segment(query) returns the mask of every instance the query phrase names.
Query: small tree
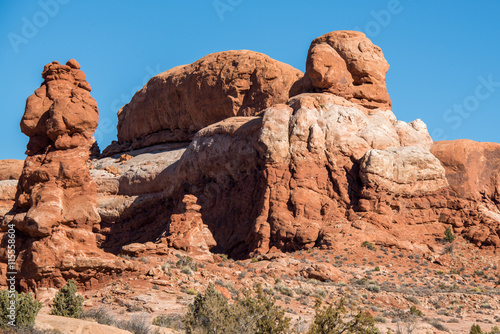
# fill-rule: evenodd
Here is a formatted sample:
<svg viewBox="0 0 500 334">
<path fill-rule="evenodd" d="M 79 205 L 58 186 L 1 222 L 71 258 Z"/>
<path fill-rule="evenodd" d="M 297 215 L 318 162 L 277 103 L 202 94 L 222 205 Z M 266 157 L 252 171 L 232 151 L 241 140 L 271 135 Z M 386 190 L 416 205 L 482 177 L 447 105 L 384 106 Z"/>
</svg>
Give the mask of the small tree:
<svg viewBox="0 0 500 334">
<path fill-rule="evenodd" d="M 482 331 L 479 325 L 475 324 L 473 324 L 470 329 L 470 330 L 469 334 L 482 334 Z"/>
<path fill-rule="evenodd" d="M 314 321 L 309 329 L 308 334 L 335 334 L 340 333 L 373 334 L 380 333 L 375 324 L 374 318 L 360 310 L 355 314 L 349 316 L 346 308 L 344 299 L 341 299 L 337 306 L 333 307 L 331 304 L 327 307 L 321 307 L 321 300 L 316 300 Z"/>
<path fill-rule="evenodd" d="M 271 296 L 263 291 L 260 283 L 257 288 L 257 294 L 256 298 L 252 297 L 248 291 L 243 291 L 243 297 L 238 299 L 233 308 L 233 313 L 240 327 L 236 332 L 239 333 L 272 334 L 285 334 L 290 332 L 290 323 L 291 319 L 285 316 L 285 309 L 275 304 L 275 299 Z"/>
<path fill-rule="evenodd" d="M 204 295 L 198 294 L 195 298 L 193 304 L 189 305 L 188 311 L 185 316 L 183 321 L 186 329 L 186 333 L 189 334 L 196 333 L 196 329 L 201 329 L 201 332 L 209 334 L 223 333 L 225 328 L 231 328 L 232 324 L 231 311 L 227 300 L 220 292 L 216 290 L 214 285 L 210 283 Z"/>
<path fill-rule="evenodd" d="M 76 295 L 77 289 L 76 282 L 70 278 L 65 286 L 64 286 L 59 290 L 54 299 L 54 305 L 52 309 L 51 314 L 61 316 L 75 318 L 80 318 L 83 310 L 83 296 Z"/>
<path fill-rule="evenodd" d="M 445 235 L 443 239 L 445 243 L 450 243 L 454 241 L 456 237 L 450 227 L 447 227 L 444 233 L 444 235 Z"/>
<path fill-rule="evenodd" d="M 198 333 L 215 334 L 219 333 L 232 334 L 285 334 L 290 332 L 290 318 L 285 317 L 285 309 L 275 304 L 275 300 L 270 296 L 264 293 L 259 285 L 257 291 L 257 295 L 255 298 L 251 296 L 249 291 L 244 291 L 242 297 L 237 299 L 234 304 L 229 304 L 227 300 L 220 292 L 216 290 L 214 285 L 210 283 L 204 295 L 198 294 L 183 319 L 185 329 L 188 334 Z"/>
<path fill-rule="evenodd" d="M 7 329 L 5 328 L 11 327 L 9 323 L 14 324 L 18 328 L 32 328 L 34 325 L 36 316 L 43 305 L 34 299 L 32 294 L 19 293 L 16 291 L 1 290 L 0 293 L 0 328 Z M 9 318 L 11 304 L 11 300 L 15 300 L 14 309 L 15 318 Z M 9 298 L 9 293 L 12 295 Z"/>
<path fill-rule="evenodd" d="M 500 334 L 500 328 L 497 326 L 495 326 L 491 329 L 490 334 Z"/>
</svg>

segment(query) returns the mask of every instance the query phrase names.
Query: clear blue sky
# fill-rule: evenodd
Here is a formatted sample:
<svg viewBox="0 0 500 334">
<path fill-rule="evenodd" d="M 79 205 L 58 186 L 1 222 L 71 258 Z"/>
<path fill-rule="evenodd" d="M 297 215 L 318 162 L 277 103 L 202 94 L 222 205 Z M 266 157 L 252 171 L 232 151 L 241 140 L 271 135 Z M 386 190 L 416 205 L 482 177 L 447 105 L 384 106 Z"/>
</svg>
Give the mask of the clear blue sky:
<svg viewBox="0 0 500 334">
<path fill-rule="evenodd" d="M 500 1 L 351 0 L 347 1 L 328 1 L 199 0 L 154 1 L 120 0 L 68 0 L 14 1 L 0 0 L 1 79 L 0 90 L 2 117 L 0 124 L 0 159 L 14 158 L 23 159 L 27 137 L 20 132 L 19 123 L 23 113 L 26 99 L 40 84 L 43 65 L 55 60 L 63 63 L 73 57 L 80 63 L 92 88 L 92 95 L 98 103 L 101 119 L 96 137 L 102 150 L 116 137 L 117 112 L 151 76 L 178 65 L 190 63 L 210 53 L 233 49 L 247 49 L 261 52 L 304 71 L 308 46 L 315 37 L 334 30 L 362 30 L 382 49 L 391 67 L 387 75 L 388 89 L 393 101 L 393 109 L 399 120 L 410 121 L 419 117 L 426 123 L 435 140 L 465 138 L 481 141 L 500 142 L 500 19 Z"/>
</svg>

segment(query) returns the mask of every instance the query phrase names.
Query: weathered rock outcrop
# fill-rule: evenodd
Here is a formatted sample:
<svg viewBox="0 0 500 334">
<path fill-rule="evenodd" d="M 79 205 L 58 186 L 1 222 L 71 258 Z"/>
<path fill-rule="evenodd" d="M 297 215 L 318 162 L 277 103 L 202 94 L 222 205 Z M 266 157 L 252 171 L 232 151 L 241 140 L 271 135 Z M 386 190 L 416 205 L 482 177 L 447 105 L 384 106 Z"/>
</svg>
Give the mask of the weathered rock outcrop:
<svg viewBox="0 0 500 334">
<path fill-rule="evenodd" d="M 453 183 L 439 159 L 429 151 L 433 143 L 422 120 L 407 123 L 398 121 L 390 109 L 391 103 L 386 90 L 385 75 L 389 67 L 380 49 L 372 44 L 363 34 L 355 32 L 332 32 L 314 40 L 309 51 L 306 76 L 294 84 L 292 92 L 287 87 L 286 92 L 293 96 L 286 101 L 279 99 L 249 113 L 229 112 L 220 117 L 209 118 L 199 112 L 188 114 L 197 121 L 180 116 L 176 119 L 203 126 L 177 162 L 166 166 L 163 172 L 154 173 L 153 182 L 130 182 L 134 180 L 147 179 L 129 169 L 118 177 L 121 194 L 133 193 L 138 195 L 129 206 L 121 206 L 124 212 L 140 212 L 144 197 L 138 189 L 155 189 L 154 203 L 164 203 L 160 213 L 154 206 L 148 205 L 150 214 L 128 215 L 123 222 L 118 215 L 113 223 L 114 232 L 104 237 L 111 248 L 125 242 L 140 242 L 126 231 L 139 227 L 142 237 L 149 235 L 149 240 L 161 240 L 176 248 L 186 249 L 187 244 L 180 246 L 179 235 L 189 235 L 190 218 L 196 217 L 196 234 L 201 236 L 199 216 L 211 232 L 216 243 L 213 250 L 238 257 L 267 252 L 274 247 L 283 250 L 303 249 L 317 246 L 334 248 L 347 239 L 367 239 L 390 246 L 422 250 L 441 237 L 446 226 L 455 226 L 455 233 L 462 233 L 453 216 L 459 205 L 465 217 L 474 217 L 478 211 L 470 201 L 454 195 Z M 190 213 L 190 217 L 178 212 L 184 198 L 197 198 L 198 211 Z M 497 245 L 495 224 L 490 224 L 483 234 L 481 245 Z M 168 91 L 198 79 L 198 74 L 189 75 L 183 71 L 183 81 L 168 81 Z M 204 94 L 192 89 L 190 97 L 195 101 L 203 100 Z M 151 97 L 146 103 L 166 103 L 166 97 Z M 148 94 L 149 83 L 132 101 L 139 104 L 141 95 Z M 227 94 L 226 90 L 213 86 L 215 96 Z M 166 72 L 160 76 L 187 70 L 183 67 Z M 238 114 L 263 116 L 259 117 L 227 117 Z M 173 150 L 160 153 L 170 157 L 175 154 Z M 235 77 L 239 68 L 230 66 Z M 221 118 L 227 118 L 215 124 L 209 124 Z M 139 140 L 149 141 L 149 134 Z M 470 233 L 463 235 L 475 241 Z M 313 92 L 296 95 L 300 91 Z M 131 102 L 124 110 L 135 105 Z"/>
<path fill-rule="evenodd" d="M 22 132 L 30 137 L 24 169 L 19 181 L 19 193 L 16 198 L 16 204 L 19 212 L 14 219 L 19 230 L 33 237 L 49 236 L 55 227 L 66 225 L 91 226 L 100 220 L 96 207 L 96 188 L 88 170 L 87 163 L 92 143 L 91 138 L 98 125 L 98 113 L 96 101 L 90 96 L 90 85 L 86 82 L 84 73 L 79 70 L 80 66 L 75 60 L 71 60 L 65 65 L 54 62 L 45 66 L 42 76 L 45 80 L 39 89 L 27 99 L 26 108 L 21 124 Z"/>
<path fill-rule="evenodd" d="M 470 140 L 455 140 L 453 141 L 442 141 L 434 143 L 431 151 L 441 162 L 446 170 L 447 177 L 451 188 L 456 192 L 458 197 L 479 202 L 483 201 L 496 205 L 500 210 L 500 144 L 496 143 L 487 143 L 477 142 Z"/>
<path fill-rule="evenodd" d="M 477 245 L 492 245 L 500 248 L 500 144 L 475 142 L 470 140 L 456 140 L 454 141 L 444 141 L 433 143 L 432 153 L 439 158 L 446 170 L 446 174 L 450 187 L 449 200 L 453 200 L 454 204 L 447 216 L 446 222 L 452 225 L 455 231 L 459 232 Z"/>
<path fill-rule="evenodd" d="M 28 154 L 16 193 L 16 180 L 0 180 L 0 218 L 4 214 L 3 225 L 13 222 L 21 233 L 19 244 L 23 289 L 38 285 L 60 285 L 70 277 L 91 286 L 101 277 L 132 268 L 127 262 L 112 255 L 168 254 L 169 247 L 188 251 L 225 253 L 238 258 L 267 253 L 320 247 L 333 249 L 359 245 L 365 241 L 422 253 L 430 252 L 448 227 L 481 247 L 500 249 L 500 185 L 498 175 L 500 144 L 463 141 L 433 143 L 422 120 L 400 122 L 390 109 L 391 103 L 385 87 L 385 76 L 388 66 L 380 50 L 359 32 L 333 32 L 314 40 L 309 51 L 306 76 L 302 79 L 299 71 L 260 54 L 248 51 L 231 51 L 209 55 L 192 64 L 175 68 L 154 77 L 119 113 L 118 141 L 106 150 L 105 157 L 88 162 L 92 134 L 97 124 L 97 106 L 89 94 L 90 88 L 76 62 L 48 64 L 44 71 L 45 82 L 28 100 L 21 127 L 30 138 Z M 304 271 L 307 277 L 330 279 L 324 272 L 330 269 L 317 266 Z"/>
<path fill-rule="evenodd" d="M 18 180 L 21 175 L 24 163 L 24 161 L 20 160 L 8 159 L 6 160 L 0 160 L 0 181 L 7 180 Z"/>
<path fill-rule="evenodd" d="M 170 218 L 169 235 L 168 240 L 169 246 L 187 251 L 192 251 L 198 249 L 203 251 L 207 251 L 217 245 L 209 229 L 203 222 L 200 212 L 201 206 L 197 204 L 196 205 L 197 199 L 194 195 L 185 195 L 177 211 L 181 211 L 181 213 L 172 214 Z"/>
<path fill-rule="evenodd" d="M 138 148 L 164 142 L 181 141 L 191 141 L 197 131 L 204 127 L 232 116 L 248 116 L 260 114 L 265 108 L 277 103 L 285 103 L 288 99 L 293 85 L 302 75 L 301 71 L 257 52 L 243 50 L 221 52 L 208 55 L 189 65 L 175 67 L 152 78 L 145 87 L 137 92 L 129 103 L 118 112 L 118 143 L 129 143 L 134 142 L 132 148 Z"/>
<path fill-rule="evenodd" d="M 355 31 L 334 31 L 313 40 L 309 49 L 304 80 L 310 92 L 329 92 L 371 109 L 391 109 L 391 101 L 386 89 L 385 76 L 390 66 L 385 59 L 381 49 L 370 41 L 363 33 Z"/>
<path fill-rule="evenodd" d="M 93 226 L 101 221 L 97 209 L 97 197 L 96 186 L 91 176 L 87 165 L 91 147 L 93 143 L 92 136 L 98 125 L 98 111 L 96 102 L 90 95 L 90 87 L 78 63 L 72 59 L 65 66 L 56 62 L 46 65 L 42 74 L 44 82 L 27 100 L 25 112 L 21 122 L 21 130 L 30 138 L 27 148 L 27 155 L 17 188 L 15 207 L 4 217 L 2 227 L 13 224 L 20 233 L 18 240 L 20 248 L 18 262 L 21 279 L 19 284 L 25 289 L 43 285 L 62 284 L 69 277 L 78 277 L 80 281 L 89 280 L 96 274 L 95 270 L 112 269 L 119 269 L 122 265 L 111 256 L 107 256 L 97 248 L 96 237 L 92 230 Z"/>
<path fill-rule="evenodd" d="M 7 160 L 0 160 L 0 223 L 6 214 L 11 211 L 15 203 L 15 197 L 17 190 L 17 186 L 18 180 L 21 174 L 23 169 L 24 161 L 20 160 L 14 160 L 11 159 Z"/>
</svg>

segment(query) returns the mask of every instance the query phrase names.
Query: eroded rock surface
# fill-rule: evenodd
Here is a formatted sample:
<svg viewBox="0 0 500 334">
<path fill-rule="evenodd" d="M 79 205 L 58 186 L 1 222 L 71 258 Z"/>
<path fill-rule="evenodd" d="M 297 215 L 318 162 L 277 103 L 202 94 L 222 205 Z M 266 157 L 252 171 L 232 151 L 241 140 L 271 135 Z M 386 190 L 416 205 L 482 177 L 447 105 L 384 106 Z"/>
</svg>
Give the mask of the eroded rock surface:
<svg viewBox="0 0 500 334">
<path fill-rule="evenodd" d="M 265 55 L 251 51 L 243 50 L 221 52 L 208 55 L 189 65 L 179 66 L 157 75 L 148 82 L 145 87 L 137 92 L 129 103 L 118 112 L 118 143 L 131 143 L 133 149 L 164 142 L 181 141 L 191 141 L 197 131 L 204 127 L 232 116 L 250 116 L 260 114 L 265 108 L 277 103 L 282 103 L 288 100 L 293 84 L 302 76 L 302 72 L 288 65 L 272 59 Z"/>
<path fill-rule="evenodd" d="M 343 97 L 370 109 L 390 109 L 392 105 L 386 86 L 385 76 L 390 66 L 385 59 L 381 49 L 370 41 L 363 33 L 355 31 L 334 31 L 317 38 L 311 44 L 308 54 L 306 66 L 305 80 L 311 91 L 318 92 L 329 92 Z"/>
<path fill-rule="evenodd" d="M 18 180 L 21 175 L 23 169 L 24 161 L 22 160 L 6 159 L 8 160 L 0 160 L 0 181 L 7 180 Z"/>
<path fill-rule="evenodd" d="M 106 255 L 97 247 L 96 236 L 92 231 L 93 226 L 101 221 L 97 209 L 97 190 L 87 165 L 93 141 L 92 136 L 98 125 L 98 113 L 97 104 L 90 94 L 90 87 L 78 63 L 73 58 L 64 65 L 54 62 L 45 66 L 42 75 L 44 82 L 27 100 L 25 112 L 21 122 L 21 130 L 30 138 L 27 148 L 27 155 L 17 189 L 14 208 L 4 217 L 2 227 L 5 231 L 8 224 L 13 224 L 20 233 L 18 237 L 19 249 L 18 264 L 21 278 L 19 283 L 23 289 L 46 285 L 61 285 L 69 277 L 75 277 L 90 284 L 90 280 L 97 282 L 98 271 L 120 270 L 124 267 L 122 261 Z M 1 242 L 8 242 L 5 237 Z"/>
<path fill-rule="evenodd" d="M 123 226 L 141 226 L 142 235 L 149 235 L 151 240 L 179 239 L 179 225 L 185 229 L 189 224 L 172 223 L 184 219 L 175 209 L 185 196 L 196 196 L 201 218 L 215 239 L 214 252 L 225 252 L 237 257 L 244 257 L 250 254 L 263 254 L 274 248 L 285 250 L 307 249 L 316 246 L 334 248 L 343 238 L 366 239 L 388 246 L 423 251 L 441 237 L 445 228 L 452 225 L 454 210 L 462 204 L 464 217 L 474 217 L 479 209 L 470 201 L 455 197 L 449 171 L 430 150 L 434 144 L 423 121 L 417 120 L 408 123 L 398 120 L 390 109 L 391 105 L 385 82 L 385 75 L 389 67 L 380 49 L 374 45 L 361 33 L 344 31 L 329 33 L 314 40 L 309 51 L 306 76 L 295 83 L 289 100 L 279 99 L 256 112 L 246 113 L 228 112 L 220 122 L 211 125 L 218 117 L 208 119 L 205 114 L 189 114 L 196 119 L 188 124 L 208 125 L 199 131 L 177 162 L 167 167 L 160 181 L 165 190 L 161 193 L 155 190 L 155 203 L 164 203 L 161 213 L 148 205 L 155 216 L 143 214 L 139 220 L 130 215 Z M 465 234 L 470 240 L 481 239 L 480 245 L 496 245 L 496 229 L 482 225 L 481 238 Z M 111 238 L 131 239 L 126 232 L 129 228 L 117 229 Z M 130 207 L 134 213 L 141 207 L 142 199 L 136 198 Z M 191 79 L 169 83 L 169 87 L 181 87 L 197 77 Z M 174 77 L 172 73 L 188 68 L 180 67 L 158 76 Z M 155 226 L 156 236 L 152 237 L 146 226 Z M 204 94 L 192 91 L 194 102 Z M 261 117 L 228 117 L 233 115 L 256 115 Z M 170 246 L 186 249 L 178 243 L 169 242 Z M 455 223 L 455 233 L 464 231 Z M 159 183 L 145 182 L 155 188 Z M 151 143 L 149 135 L 141 137 Z M 188 120 L 181 115 L 175 119 Z M 135 179 L 134 172 L 127 179 Z"/>
<path fill-rule="evenodd" d="M 445 221 L 452 225 L 456 231 L 463 233 L 466 237 L 477 245 L 492 245 L 500 248 L 500 143 L 489 143 L 475 142 L 471 140 L 455 140 L 453 141 L 441 141 L 433 144 L 432 153 L 439 158 L 446 170 L 446 174 L 450 187 L 450 196 L 454 203 L 452 210 Z"/>
<path fill-rule="evenodd" d="M 154 77 L 119 113 L 118 142 L 107 148 L 103 157 L 89 161 L 93 132 L 97 125 L 97 106 L 89 94 L 90 88 L 76 62 L 47 64 L 43 74 L 45 81 L 28 100 L 21 126 L 30 139 L 27 158 L 16 189 L 17 180 L 0 180 L 0 216 L 4 232 L 8 223 L 14 223 L 22 236 L 19 240 L 22 287 L 62 285 L 67 278 L 74 278 L 87 287 L 134 267 L 128 261 L 111 254 L 163 256 L 176 249 L 211 258 L 210 252 L 241 258 L 319 247 L 334 250 L 348 243 L 359 246 L 363 241 L 425 255 L 435 251 L 446 227 L 483 248 L 500 249 L 500 190 L 498 174 L 500 144 L 461 141 L 433 143 L 424 122 L 417 120 L 408 123 L 396 120 L 384 82 L 388 66 L 381 51 L 362 34 L 353 32 L 333 32 L 314 40 L 309 51 L 305 78 L 299 71 L 260 54 L 248 51 L 231 51 L 209 55 L 190 65 L 177 67 Z M 304 276 L 324 280 L 338 280 L 342 274 L 328 275 L 328 267 L 310 266 L 299 269 Z M 161 266 L 146 271 L 153 278 L 162 276 Z"/>
</svg>

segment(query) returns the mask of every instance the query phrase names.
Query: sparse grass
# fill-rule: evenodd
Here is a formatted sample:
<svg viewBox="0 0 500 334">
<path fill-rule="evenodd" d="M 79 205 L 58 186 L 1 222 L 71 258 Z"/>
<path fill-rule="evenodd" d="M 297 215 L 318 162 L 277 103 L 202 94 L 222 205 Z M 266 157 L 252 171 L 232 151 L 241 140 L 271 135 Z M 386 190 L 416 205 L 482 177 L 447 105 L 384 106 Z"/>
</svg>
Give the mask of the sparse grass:
<svg viewBox="0 0 500 334">
<path fill-rule="evenodd" d="M 436 319 L 431 319 L 428 323 L 438 330 L 443 331 L 449 332 L 449 329 L 438 320 Z"/>
<path fill-rule="evenodd" d="M 103 308 L 98 308 L 100 309 L 93 309 L 86 311 L 83 312 L 81 318 L 84 319 L 92 319 L 96 321 L 96 322 L 100 324 L 109 325 L 113 326 L 115 324 L 116 320 L 116 319 Z"/>
<path fill-rule="evenodd" d="M 380 292 L 380 287 L 378 285 L 374 284 L 370 284 L 365 288 L 369 291 L 377 293 Z"/>
<path fill-rule="evenodd" d="M 127 330 L 133 333 L 134 334 L 153 334 L 151 330 L 151 328 L 146 316 L 144 314 L 142 315 L 138 315 L 134 316 L 131 320 L 127 321 L 122 321 L 116 324 L 115 326 L 121 329 Z"/>
<path fill-rule="evenodd" d="M 279 281 L 276 285 L 275 283 L 274 289 L 284 295 L 291 297 L 293 297 L 293 293 L 292 289 L 280 282 Z"/>
<path fill-rule="evenodd" d="M 197 271 L 198 267 L 198 266 L 191 257 L 187 256 L 181 256 L 177 262 L 176 265 L 177 268 L 182 268 L 181 272 L 185 273 L 187 273 L 183 271 L 187 271 L 186 269 L 187 267 L 190 271 L 189 274 L 191 274 L 191 271 Z"/>
<path fill-rule="evenodd" d="M 97 323 L 112 326 L 132 332 L 134 334 L 155 334 L 151 329 L 149 322 L 145 314 L 137 315 L 133 317 L 128 321 L 118 320 L 112 315 L 107 312 L 103 307 L 99 309 L 92 309 L 83 313 L 82 316 L 83 319 L 94 319 Z"/>
<path fill-rule="evenodd" d="M 184 325 L 182 320 L 182 316 L 178 314 L 172 314 L 168 315 L 161 315 L 155 318 L 152 323 L 154 325 L 161 327 L 169 328 L 177 330 L 182 330 L 184 329 Z"/>
<path fill-rule="evenodd" d="M 409 301 L 416 305 L 419 305 L 420 303 L 418 299 L 419 298 L 417 298 L 414 296 L 406 296 L 405 298 Z"/>
</svg>

